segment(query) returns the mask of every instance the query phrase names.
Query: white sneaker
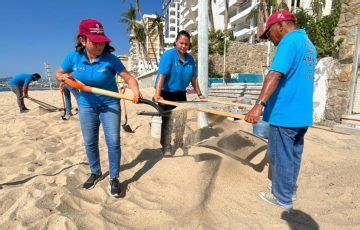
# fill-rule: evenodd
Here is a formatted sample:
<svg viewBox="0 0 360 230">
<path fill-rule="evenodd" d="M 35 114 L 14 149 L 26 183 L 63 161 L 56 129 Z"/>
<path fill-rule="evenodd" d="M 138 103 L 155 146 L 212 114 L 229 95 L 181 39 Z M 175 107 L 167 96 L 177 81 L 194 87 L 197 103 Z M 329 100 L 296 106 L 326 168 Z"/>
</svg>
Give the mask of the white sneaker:
<svg viewBox="0 0 360 230">
<path fill-rule="evenodd" d="M 261 192 L 259 193 L 259 197 L 263 200 L 268 203 L 282 208 L 288 210 L 292 209 L 292 206 L 286 206 L 282 204 L 279 202 L 278 201 L 271 193 Z"/>
<path fill-rule="evenodd" d="M 271 193 L 272 191 L 272 182 L 269 182 L 268 186 L 267 184 L 267 188 Z M 292 201 L 295 201 L 297 198 L 297 194 L 295 193 L 292 197 Z"/>
</svg>

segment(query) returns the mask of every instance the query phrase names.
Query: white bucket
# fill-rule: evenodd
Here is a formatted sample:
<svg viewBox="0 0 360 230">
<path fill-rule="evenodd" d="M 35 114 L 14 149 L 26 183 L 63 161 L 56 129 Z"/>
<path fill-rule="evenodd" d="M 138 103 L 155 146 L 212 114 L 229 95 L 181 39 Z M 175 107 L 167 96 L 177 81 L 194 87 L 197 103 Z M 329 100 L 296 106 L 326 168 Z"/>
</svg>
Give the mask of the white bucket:
<svg viewBox="0 0 360 230">
<path fill-rule="evenodd" d="M 160 138 L 161 134 L 161 130 L 162 118 L 159 116 L 153 116 L 150 123 L 151 127 L 151 136 L 155 138 Z"/>
</svg>

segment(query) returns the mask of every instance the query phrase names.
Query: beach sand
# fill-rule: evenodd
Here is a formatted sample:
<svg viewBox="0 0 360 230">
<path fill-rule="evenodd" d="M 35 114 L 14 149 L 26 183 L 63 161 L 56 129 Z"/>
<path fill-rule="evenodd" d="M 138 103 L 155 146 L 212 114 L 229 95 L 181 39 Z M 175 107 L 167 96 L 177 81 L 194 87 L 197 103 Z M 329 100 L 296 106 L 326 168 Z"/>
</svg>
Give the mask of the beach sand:
<svg viewBox="0 0 360 230">
<path fill-rule="evenodd" d="M 93 190 L 81 190 L 82 183 L 88 178 L 90 172 L 84 150 L 78 117 L 74 116 L 68 121 L 63 121 L 60 116 L 63 112 L 49 112 L 27 100 L 26 105 L 31 109 L 29 113 L 19 114 L 15 96 L 12 92 L 0 92 L 1 117 L 0 130 L 0 229 L 144 229 L 318 229 L 360 229 L 360 146 L 359 137 L 330 132 L 326 130 L 311 128 L 306 136 L 302 165 L 298 182 L 298 196 L 291 214 L 278 207 L 272 206 L 259 199 L 258 193 L 267 189 L 268 179 L 268 166 L 266 162 L 266 142 L 242 131 L 251 131 L 251 126 L 243 121 L 217 120 L 210 129 L 198 130 L 196 112 L 189 112 L 186 125 L 185 142 L 187 149 L 178 149 L 173 158 L 162 158 L 159 140 L 150 136 L 150 117 L 135 115 L 142 110 L 152 110 L 147 105 L 135 105 L 127 101 L 128 123 L 136 133 L 121 132 L 122 154 L 120 180 L 124 189 L 124 197 L 117 199 L 108 195 L 108 176 L 96 185 Z M 61 108 L 62 103 L 59 91 L 30 91 L 30 96 Z M 107 152 L 103 134 L 101 129 L 100 140 L 101 162 L 103 173 L 108 173 Z M 143 94 L 149 98 L 153 90 L 145 89 Z"/>
</svg>

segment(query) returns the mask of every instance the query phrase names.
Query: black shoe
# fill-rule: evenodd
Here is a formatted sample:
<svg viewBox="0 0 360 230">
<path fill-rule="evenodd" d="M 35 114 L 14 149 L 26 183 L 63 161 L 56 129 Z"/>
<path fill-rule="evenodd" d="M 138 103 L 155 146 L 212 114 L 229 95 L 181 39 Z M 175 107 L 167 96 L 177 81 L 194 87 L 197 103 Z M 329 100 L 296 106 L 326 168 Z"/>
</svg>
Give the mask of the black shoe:
<svg viewBox="0 0 360 230">
<path fill-rule="evenodd" d="M 116 178 L 110 180 L 109 189 L 110 191 L 110 195 L 116 197 L 120 197 L 121 195 L 121 185 L 118 179 Z"/>
<path fill-rule="evenodd" d="M 30 111 L 28 110 L 22 109 L 24 110 L 20 110 L 20 113 L 26 113 Z"/>
<path fill-rule="evenodd" d="M 167 148 L 163 148 L 161 149 L 163 156 L 164 157 L 172 157 L 173 155 L 170 147 L 165 147 Z"/>
<path fill-rule="evenodd" d="M 97 182 L 99 182 L 102 178 L 102 174 L 91 174 L 89 178 L 87 180 L 83 185 L 83 189 L 87 189 L 86 190 L 94 188 Z"/>
<path fill-rule="evenodd" d="M 23 110 L 31 110 L 29 109 L 25 107 Z"/>
</svg>

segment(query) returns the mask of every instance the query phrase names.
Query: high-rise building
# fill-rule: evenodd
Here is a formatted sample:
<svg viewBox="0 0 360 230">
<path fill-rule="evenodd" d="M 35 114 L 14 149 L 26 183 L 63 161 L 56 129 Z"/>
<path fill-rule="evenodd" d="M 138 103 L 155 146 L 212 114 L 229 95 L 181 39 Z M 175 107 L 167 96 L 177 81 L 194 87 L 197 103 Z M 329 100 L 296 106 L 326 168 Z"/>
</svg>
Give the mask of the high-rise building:
<svg viewBox="0 0 360 230">
<path fill-rule="evenodd" d="M 248 41 L 253 42 L 255 35 L 257 32 L 257 22 L 256 18 L 249 16 L 252 11 L 258 7 L 260 0 L 219 0 L 216 1 L 219 14 L 224 15 L 225 11 L 225 1 L 228 1 L 228 8 L 229 22 L 227 27 L 233 31 L 235 36 L 237 40 L 244 41 Z M 311 0 L 284 0 L 284 1 L 292 12 L 295 8 L 302 8 L 308 10 L 311 8 Z M 332 4 L 333 0 L 325 0 L 325 6 L 323 12 L 324 16 L 330 14 L 332 8 Z M 277 0 L 279 4 L 282 1 Z"/>
<path fill-rule="evenodd" d="M 180 30 L 185 30 L 189 32 L 193 35 L 197 35 L 198 13 L 198 0 L 181 0 L 180 3 Z M 211 3 L 212 9 L 212 14 L 214 21 L 214 29 L 217 30 L 222 30 L 224 27 L 224 16 L 219 13 L 219 9 L 216 3 L 216 0 L 212 0 L 212 5 Z M 209 23 L 209 27 L 210 29 L 210 25 Z"/>
<path fill-rule="evenodd" d="M 181 30 L 179 29 L 180 23 L 180 4 L 181 0 L 163 0 L 163 2 L 162 7 L 165 20 L 164 23 L 164 36 L 165 44 L 167 48 L 172 47 L 172 45 L 175 40 L 177 33 Z"/>
</svg>

